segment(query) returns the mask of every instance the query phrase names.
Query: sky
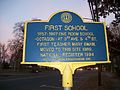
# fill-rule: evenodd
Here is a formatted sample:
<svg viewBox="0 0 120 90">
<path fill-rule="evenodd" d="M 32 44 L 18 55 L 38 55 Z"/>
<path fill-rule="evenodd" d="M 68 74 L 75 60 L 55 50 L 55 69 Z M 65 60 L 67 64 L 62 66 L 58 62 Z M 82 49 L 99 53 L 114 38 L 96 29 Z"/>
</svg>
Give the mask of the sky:
<svg viewBox="0 0 120 90">
<path fill-rule="evenodd" d="M 13 38 L 15 38 L 13 32 L 14 29 L 13 28 L 15 24 L 15 23 L 30 20 L 36 18 L 43 20 L 47 20 L 50 16 L 52 14 L 56 12 L 64 10 L 68 10 L 74 12 L 78 14 L 82 17 L 85 18 L 91 18 L 91 15 L 89 7 L 87 0 L 0 0 L 0 42 L 3 43 L 7 43 L 7 41 Z M 103 21 L 107 21 L 105 22 L 110 23 L 113 19 L 113 15 L 112 15 L 108 17 L 110 18 L 104 19 L 100 19 Z"/>
</svg>

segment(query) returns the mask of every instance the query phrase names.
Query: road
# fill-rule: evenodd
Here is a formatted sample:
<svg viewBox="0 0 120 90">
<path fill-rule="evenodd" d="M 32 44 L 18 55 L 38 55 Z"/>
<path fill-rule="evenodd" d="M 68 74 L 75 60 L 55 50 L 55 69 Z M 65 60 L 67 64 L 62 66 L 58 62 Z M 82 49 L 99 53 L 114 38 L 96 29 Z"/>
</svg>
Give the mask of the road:
<svg viewBox="0 0 120 90">
<path fill-rule="evenodd" d="M 23 75 L 22 74 L 20 75 L 1 76 L 0 79 L 0 90 L 63 90 L 62 85 L 62 80 L 61 80 L 62 78 L 59 72 L 57 71 L 48 71 L 50 72 L 40 73 L 32 73 L 31 75 L 31 73 Z M 85 90 L 84 87 L 86 88 L 85 86 L 87 85 L 88 81 L 91 81 L 94 85 L 98 85 L 96 84 L 94 84 L 94 79 L 92 82 L 92 79 L 96 78 L 97 80 L 96 76 L 97 78 L 97 71 L 78 71 L 73 75 L 74 83 L 74 88 L 73 86 L 72 90 Z M 111 89 L 107 89 L 110 90 L 114 90 L 112 87 Z M 93 90 L 97 90 L 99 89 L 95 89 Z M 97 82 L 96 79 L 95 81 Z M 89 90 L 88 88 L 87 90 Z M 101 90 L 103 90 L 102 88 Z"/>
<path fill-rule="evenodd" d="M 61 84 L 60 80 L 61 82 L 61 77 L 59 73 L 58 72 L 54 72 L 52 71 L 50 72 L 46 72 L 41 74 L 41 73 L 30 74 L 24 75 L 14 75 L 8 76 L 3 79 L 4 78 L 0 79 L 0 90 L 60 90 L 61 88 Z"/>
</svg>

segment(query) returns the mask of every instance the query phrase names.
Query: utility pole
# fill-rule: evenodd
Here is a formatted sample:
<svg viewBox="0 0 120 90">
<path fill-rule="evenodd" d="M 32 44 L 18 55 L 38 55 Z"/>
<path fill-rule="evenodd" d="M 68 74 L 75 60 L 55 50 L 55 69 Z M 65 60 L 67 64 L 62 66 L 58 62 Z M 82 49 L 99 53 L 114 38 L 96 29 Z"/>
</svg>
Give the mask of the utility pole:
<svg viewBox="0 0 120 90">
<path fill-rule="evenodd" d="M 95 21 L 99 22 L 98 8 L 98 0 L 88 0 L 89 5 L 91 14 L 93 21 Z M 100 64 L 98 64 L 98 86 L 99 86 L 103 85 L 101 84 L 102 80 L 101 79 L 102 65 Z"/>
</svg>

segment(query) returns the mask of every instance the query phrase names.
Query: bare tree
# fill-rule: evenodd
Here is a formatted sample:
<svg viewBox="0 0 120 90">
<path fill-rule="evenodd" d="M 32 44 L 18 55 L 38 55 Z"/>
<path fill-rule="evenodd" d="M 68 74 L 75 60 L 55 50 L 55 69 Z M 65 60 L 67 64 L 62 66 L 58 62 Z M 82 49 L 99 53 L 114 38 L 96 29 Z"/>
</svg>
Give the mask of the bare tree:
<svg viewBox="0 0 120 90">
<path fill-rule="evenodd" d="M 8 46 L 10 51 L 11 58 L 10 59 L 10 63 L 12 67 L 13 65 L 14 69 L 15 70 L 20 68 L 20 63 L 22 60 L 23 45 L 24 37 L 24 22 L 17 22 L 19 23 L 15 23 L 15 25 L 13 29 L 14 29 L 14 32 L 13 32 L 15 36 L 14 35 L 15 39 L 9 40 Z M 34 19 L 31 21 L 40 21 L 40 19 Z"/>
<path fill-rule="evenodd" d="M 0 43 L 0 68 L 5 68 L 7 66 L 8 68 L 8 61 L 9 57 L 8 52 L 8 47 L 4 44 Z"/>
<path fill-rule="evenodd" d="M 16 39 L 10 40 L 8 45 L 9 47 L 10 52 L 9 52 L 11 56 L 10 61 L 11 66 L 15 69 L 13 70 L 19 69 L 21 60 L 22 58 L 22 43 L 18 38 Z"/>
<path fill-rule="evenodd" d="M 6 61 L 6 57 L 8 56 L 7 53 L 8 48 L 4 45 L 6 44 L 1 44 L 0 42 L 0 62 Z"/>
</svg>

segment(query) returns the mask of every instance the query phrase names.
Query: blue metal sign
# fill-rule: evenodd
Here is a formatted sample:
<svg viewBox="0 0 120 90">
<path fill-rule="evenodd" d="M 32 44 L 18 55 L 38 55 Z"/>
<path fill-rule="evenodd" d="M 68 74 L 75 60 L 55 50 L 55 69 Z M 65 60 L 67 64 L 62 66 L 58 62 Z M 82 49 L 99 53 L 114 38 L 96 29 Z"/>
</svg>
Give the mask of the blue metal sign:
<svg viewBox="0 0 120 90">
<path fill-rule="evenodd" d="M 24 46 L 23 61 L 26 62 L 106 62 L 109 60 L 108 55 L 108 49 L 106 35 L 105 26 L 103 23 L 97 22 L 98 23 L 91 22 L 93 23 L 83 22 L 83 20 L 78 15 L 72 12 L 66 11 L 62 11 L 64 12 L 60 12 L 52 16 L 49 21 L 34 21 L 26 22 L 25 27 L 25 35 Z"/>
</svg>

